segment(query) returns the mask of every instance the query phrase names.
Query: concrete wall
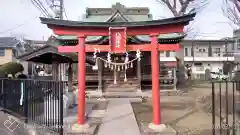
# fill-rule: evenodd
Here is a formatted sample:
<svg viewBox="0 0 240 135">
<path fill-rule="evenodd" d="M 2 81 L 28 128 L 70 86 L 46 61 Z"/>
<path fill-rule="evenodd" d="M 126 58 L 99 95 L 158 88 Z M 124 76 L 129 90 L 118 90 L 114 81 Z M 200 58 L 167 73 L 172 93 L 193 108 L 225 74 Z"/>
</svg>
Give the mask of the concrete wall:
<svg viewBox="0 0 240 135">
<path fill-rule="evenodd" d="M 195 74 L 205 74 L 205 70 L 208 69 L 210 69 L 210 71 L 215 72 L 219 72 L 219 69 L 222 69 L 223 65 L 223 63 L 219 61 L 220 62 L 204 62 L 203 61 L 202 66 L 196 66 L 196 65 L 192 67 L 192 73 Z M 193 63 L 189 62 L 185 62 L 185 64 L 187 64 L 191 65 Z"/>
</svg>

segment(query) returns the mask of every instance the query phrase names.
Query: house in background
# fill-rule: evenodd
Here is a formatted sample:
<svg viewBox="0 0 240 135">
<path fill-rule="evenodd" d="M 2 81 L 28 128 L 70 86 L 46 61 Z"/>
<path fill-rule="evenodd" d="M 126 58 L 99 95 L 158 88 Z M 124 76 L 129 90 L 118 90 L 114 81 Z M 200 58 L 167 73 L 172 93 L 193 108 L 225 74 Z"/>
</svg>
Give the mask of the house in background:
<svg viewBox="0 0 240 135">
<path fill-rule="evenodd" d="M 184 62 L 192 67 L 192 73 L 195 74 L 205 74 L 205 70 L 208 69 L 213 72 L 217 72 L 221 71 L 223 67 L 223 63 L 229 61 L 234 62 L 235 59 L 233 53 L 227 49 L 233 44 L 234 44 L 234 40 L 230 39 L 222 39 L 220 40 L 184 40 L 181 42 L 183 53 L 184 51 Z"/>
<path fill-rule="evenodd" d="M 15 61 L 17 60 L 15 58 L 19 55 L 20 55 L 25 52 L 25 50 L 22 42 L 21 41 L 14 37 L 0 37 L 0 65 L 10 62 Z"/>
<path fill-rule="evenodd" d="M 25 61 L 20 61 L 17 59 L 16 58 L 21 55 L 25 53 L 33 50 L 44 46 L 45 44 L 46 46 L 47 41 L 40 41 L 24 39 L 19 39 L 15 37 L 0 37 L 0 65 L 10 62 L 18 62 L 22 64 L 24 68 L 24 74 L 31 75 L 33 70 L 32 66 L 33 66 L 32 64 Z"/>
<path fill-rule="evenodd" d="M 228 51 L 235 53 L 234 54 L 235 60 L 235 64 L 240 63 L 240 29 L 237 29 L 233 31 L 233 37 L 229 39 L 234 40 L 234 44 L 232 44 L 229 46 L 228 47 Z M 239 70 L 239 67 L 238 68 Z"/>
<path fill-rule="evenodd" d="M 16 58 L 17 56 L 22 54 L 26 52 L 26 50 L 24 46 L 24 43 L 20 40 L 14 37 L 0 37 L 0 65 L 10 62 L 19 62 Z M 20 62 L 23 66 L 24 68 L 24 72 L 22 73 L 27 74 L 28 72 L 28 66 L 27 62 Z"/>
</svg>

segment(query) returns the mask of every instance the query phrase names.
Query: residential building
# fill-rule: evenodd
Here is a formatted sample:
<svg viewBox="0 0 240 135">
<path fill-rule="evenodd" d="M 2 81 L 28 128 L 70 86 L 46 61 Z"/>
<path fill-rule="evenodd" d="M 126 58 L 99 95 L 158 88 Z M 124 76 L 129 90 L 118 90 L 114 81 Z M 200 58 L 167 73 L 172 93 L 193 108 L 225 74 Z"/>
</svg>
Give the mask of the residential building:
<svg viewBox="0 0 240 135">
<path fill-rule="evenodd" d="M 10 62 L 15 61 L 15 62 L 19 62 L 16 58 L 17 56 L 22 54 L 26 51 L 24 45 L 22 41 L 14 37 L 0 37 L 0 65 Z M 27 74 L 28 69 L 27 62 L 21 62 L 21 64 L 22 64 L 24 68 L 24 72 L 22 73 Z"/>
<path fill-rule="evenodd" d="M 234 44 L 234 40 L 226 39 L 223 39 L 219 40 L 183 40 L 181 43 L 182 49 L 181 47 L 183 54 L 184 52 L 184 59 L 185 65 L 188 65 L 192 67 L 192 73 L 195 74 L 204 74 L 206 69 L 208 69 L 211 71 L 216 72 L 220 72 L 222 71 L 223 63 L 228 61 L 232 61 L 232 63 L 235 59 L 233 53 L 230 51 L 228 49 L 230 45 Z"/>
<path fill-rule="evenodd" d="M 234 30 L 233 33 L 233 37 L 229 38 L 233 40 L 234 40 L 234 44 L 231 44 L 229 47 L 228 45 L 228 49 L 229 51 L 234 53 L 235 61 L 235 63 L 240 63 L 240 29 L 236 29 L 238 30 Z"/>
<path fill-rule="evenodd" d="M 14 37 L 0 37 L 0 65 L 13 61 L 17 61 L 16 60 L 15 58 L 19 55 L 23 54 L 25 51 L 25 49 L 22 42 L 16 38 Z"/>
<path fill-rule="evenodd" d="M 36 49 L 42 47 L 47 44 L 47 41 L 39 40 L 34 40 L 24 39 L 24 46 L 26 49 L 28 51 Z"/>
<path fill-rule="evenodd" d="M 10 62 L 19 62 L 23 65 L 24 69 L 24 72 L 22 73 L 26 74 L 31 73 L 32 68 L 30 67 L 33 67 L 28 65 L 31 64 L 25 61 L 20 61 L 17 59 L 16 58 L 21 55 L 27 52 L 40 47 L 44 46 L 46 43 L 46 41 L 38 41 L 25 39 L 21 40 L 22 39 L 18 39 L 15 37 L 0 37 L 0 65 Z"/>
</svg>

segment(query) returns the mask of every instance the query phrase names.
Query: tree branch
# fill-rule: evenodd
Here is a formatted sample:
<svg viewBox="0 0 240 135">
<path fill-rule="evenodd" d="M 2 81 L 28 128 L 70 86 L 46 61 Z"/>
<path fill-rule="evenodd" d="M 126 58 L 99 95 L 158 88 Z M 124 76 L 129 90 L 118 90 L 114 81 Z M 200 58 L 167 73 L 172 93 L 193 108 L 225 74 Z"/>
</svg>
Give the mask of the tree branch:
<svg viewBox="0 0 240 135">
<path fill-rule="evenodd" d="M 179 12 L 179 15 L 183 15 L 186 11 L 188 6 L 189 6 L 190 2 L 193 2 L 195 0 L 187 0 L 181 4 L 180 2 L 181 6 L 181 8 Z"/>
<path fill-rule="evenodd" d="M 162 3 L 167 6 L 167 8 L 171 11 L 174 16 L 178 16 L 178 13 L 176 8 L 173 7 L 175 6 L 172 6 L 169 0 L 156 0 L 157 2 Z M 177 0 L 173 0 L 175 1 Z"/>
<path fill-rule="evenodd" d="M 209 3 L 206 1 L 210 1 L 208 0 L 172 0 L 173 1 L 171 4 L 171 0 L 156 0 L 158 2 L 163 4 L 171 11 L 174 16 L 180 16 L 184 15 L 187 11 L 187 9 L 194 9 L 192 10 L 200 9 L 206 5 L 205 3 Z M 192 4 L 195 3 L 196 5 L 192 7 L 190 7 L 190 4 Z M 180 7 L 176 7 L 179 5 L 180 5 Z"/>
<path fill-rule="evenodd" d="M 162 4 L 171 11 L 171 12 L 175 17 L 184 15 L 185 13 L 190 12 L 196 12 L 201 11 L 198 9 L 201 9 L 207 5 L 209 0 L 155 0 L 158 2 Z M 189 24 L 189 26 L 185 27 L 184 31 L 185 33 L 189 33 L 193 30 L 193 26 L 192 28 Z M 195 28 L 194 29 L 195 31 Z"/>
<path fill-rule="evenodd" d="M 239 6 L 240 0 L 235 0 L 234 3 L 234 4 L 236 7 L 239 13 L 240 9 L 240 4 Z"/>
<path fill-rule="evenodd" d="M 173 0 L 173 8 L 176 9 L 177 5 L 177 0 Z"/>
<path fill-rule="evenodd" d="M 227 0 L 223 1 L 225 2 L 223 6 L 222 5 L 222 10 L 225 16 L 232 22 L 239 27 L 240 25 L 240 0 Z"/>
<path fill-rule="evenodd" d="M 183 0 L 179 0 L 179 2 L 182 6 L 184 2 Z"/>
</svg>

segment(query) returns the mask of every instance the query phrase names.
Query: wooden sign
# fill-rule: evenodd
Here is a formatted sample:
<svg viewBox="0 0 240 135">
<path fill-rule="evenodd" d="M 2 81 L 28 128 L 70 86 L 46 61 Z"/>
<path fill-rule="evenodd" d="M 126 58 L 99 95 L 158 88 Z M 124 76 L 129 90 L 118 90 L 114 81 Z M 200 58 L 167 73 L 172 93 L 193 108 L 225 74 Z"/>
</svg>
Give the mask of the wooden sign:
<svg viewBox="0 0 240 135">
<path fill-rule="evenodd" d="M 111 47 L 109 48 L 111 48 L 111 52 L 116 53 L 122 53 L 126 52 L 126 28 L 124 27 L 110 27 L 109 30 L 109 39 L 110 37 L 109 42 L 111 43 L 109 43 Z"/>
</svg>

